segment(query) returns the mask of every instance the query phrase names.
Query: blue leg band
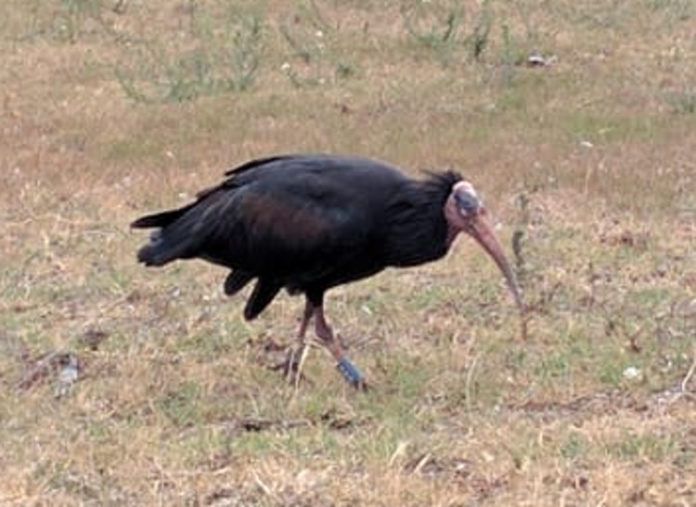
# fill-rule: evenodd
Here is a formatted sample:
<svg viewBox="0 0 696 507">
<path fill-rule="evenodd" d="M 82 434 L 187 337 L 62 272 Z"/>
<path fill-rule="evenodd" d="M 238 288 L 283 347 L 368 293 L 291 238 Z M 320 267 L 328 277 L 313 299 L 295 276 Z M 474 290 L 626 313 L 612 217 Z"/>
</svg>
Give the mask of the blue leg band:
<svg viewBox="0 0 696 507">
<path fill-rule="evenodd" d="M 337 364 L 338 369 L 347 381 L 355 387 L 360 387 L 364 382 L 364 378 L 358 369 L 353 365 L 349 359 L 344 356 Z"/>
</svg>

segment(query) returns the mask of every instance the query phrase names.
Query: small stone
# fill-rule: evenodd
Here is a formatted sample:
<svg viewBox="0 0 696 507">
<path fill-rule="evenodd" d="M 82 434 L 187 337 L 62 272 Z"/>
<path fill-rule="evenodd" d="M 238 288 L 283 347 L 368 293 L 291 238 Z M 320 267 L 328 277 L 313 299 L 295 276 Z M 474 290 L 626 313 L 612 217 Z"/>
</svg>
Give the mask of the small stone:
<svg viewBox="0 0 696 507">
<path fill-rule="evenodd" d="M 78 380 L 79 372 L 79 366 L 78 359 L 73 353 L 68 353 L 60 359 L 59 363 L 61 368 L 58 374 L 57 382 L 54 394 L 56 398 L 60 398 L 69 395 L 74 384 Z"/>
<path fill-rule="evenodd" d="M 633 380 L 640 379 L 642 376 L 642 372 L 637 367 L 633 366 L 628 366 L 623 372 L 623 377 L 629 380 Z"/>
</svg>

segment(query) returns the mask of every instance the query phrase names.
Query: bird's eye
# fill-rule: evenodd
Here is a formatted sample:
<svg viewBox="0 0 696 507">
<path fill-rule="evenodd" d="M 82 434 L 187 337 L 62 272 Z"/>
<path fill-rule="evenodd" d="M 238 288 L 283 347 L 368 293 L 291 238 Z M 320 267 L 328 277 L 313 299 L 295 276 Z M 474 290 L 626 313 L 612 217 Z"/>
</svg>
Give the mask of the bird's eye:
<svg viewBox="0 0 696 507">
<path fill-rule="evenodd" d="M 477 197 L 467 192 L 459 192 L 454 194 L 455 199 L 458 209 L 466 215 L 472 214 L 476 212 L 480 206 L 480 203 Z"/>
</svg>

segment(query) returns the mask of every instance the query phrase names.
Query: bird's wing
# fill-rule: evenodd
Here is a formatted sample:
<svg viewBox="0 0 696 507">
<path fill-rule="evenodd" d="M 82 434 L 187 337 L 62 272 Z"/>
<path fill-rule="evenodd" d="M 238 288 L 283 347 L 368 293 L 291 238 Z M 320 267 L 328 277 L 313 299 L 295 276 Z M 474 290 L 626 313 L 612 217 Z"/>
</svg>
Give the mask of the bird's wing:
<svg viewBox="0 0 696 507">
<path fill-rule="evenodd" d="M 230 191 L 221 190 L 208 198 L 217 202 L 210 206 L 208 216 L 216 222 L 202 248 L 210 250 L 202 253 L 210 257 L 223 257 L 233 260 L 240 268 L 259 274 L 275 275 L 282 277 L 302 272 L 306 277 L 316 277 L 335 266 L 344 256 L 365 244 L 370 233 L 370 222 L 367 212 L 355 190 L 322 172 L 297 172 L 290 177 L 269 177 Z"/>
<path fill-rule="evenodd" d="M 133 225 L 137 227 L 161 227 L 152 240 L 139 251 L 139 259 L 149 265 L 163 265 L 177 258 L 200 257 L 213 262 L 259 275 L 266 274 L 283 277 L 300 274 L 313 280 L 328 270 L 340 269 L 357 252 L 369 256 L 369 244 L 375 240 L 386 202 L 407 180 L 396 170 L 383 164 L 363 159 L 318 155 L 314 156 L 280 156 L 249 162 L 227 173 L 228 178 L 220 184 L 200 193 L 195 202 L 179 209 L 140 218 Z M 361 260 L 353 258 L 352 262 L 360 264 Z"/>
</svg>

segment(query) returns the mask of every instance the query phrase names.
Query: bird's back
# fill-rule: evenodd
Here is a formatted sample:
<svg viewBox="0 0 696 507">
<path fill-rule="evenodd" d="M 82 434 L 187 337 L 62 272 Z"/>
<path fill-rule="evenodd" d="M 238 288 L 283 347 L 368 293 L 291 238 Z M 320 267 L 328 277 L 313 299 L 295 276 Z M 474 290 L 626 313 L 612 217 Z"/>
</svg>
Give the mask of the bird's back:
<svg viewBox="0 0 696 507">
<path fill-rule="evenodd" d="M 226 173 L 227 179 L 217 186 L 201 192 L 196 202 L 181 208 L 140 218 L 133 227 L 159 227 L 152 241 L 140 250 L 139 259 L 149 265 L 162 265 L 178 258 L 200 257 L 233 268 L 287 277 L 294 271 L 326 271 L 327 255 L 337 255 L 339 249 L 357 249 L 377 229 L 387 199 L 410 182 L 397 170 L 385 164 L 365 159 L 324 155 L 291 155 L 252 161 Z"/>
</svg>

